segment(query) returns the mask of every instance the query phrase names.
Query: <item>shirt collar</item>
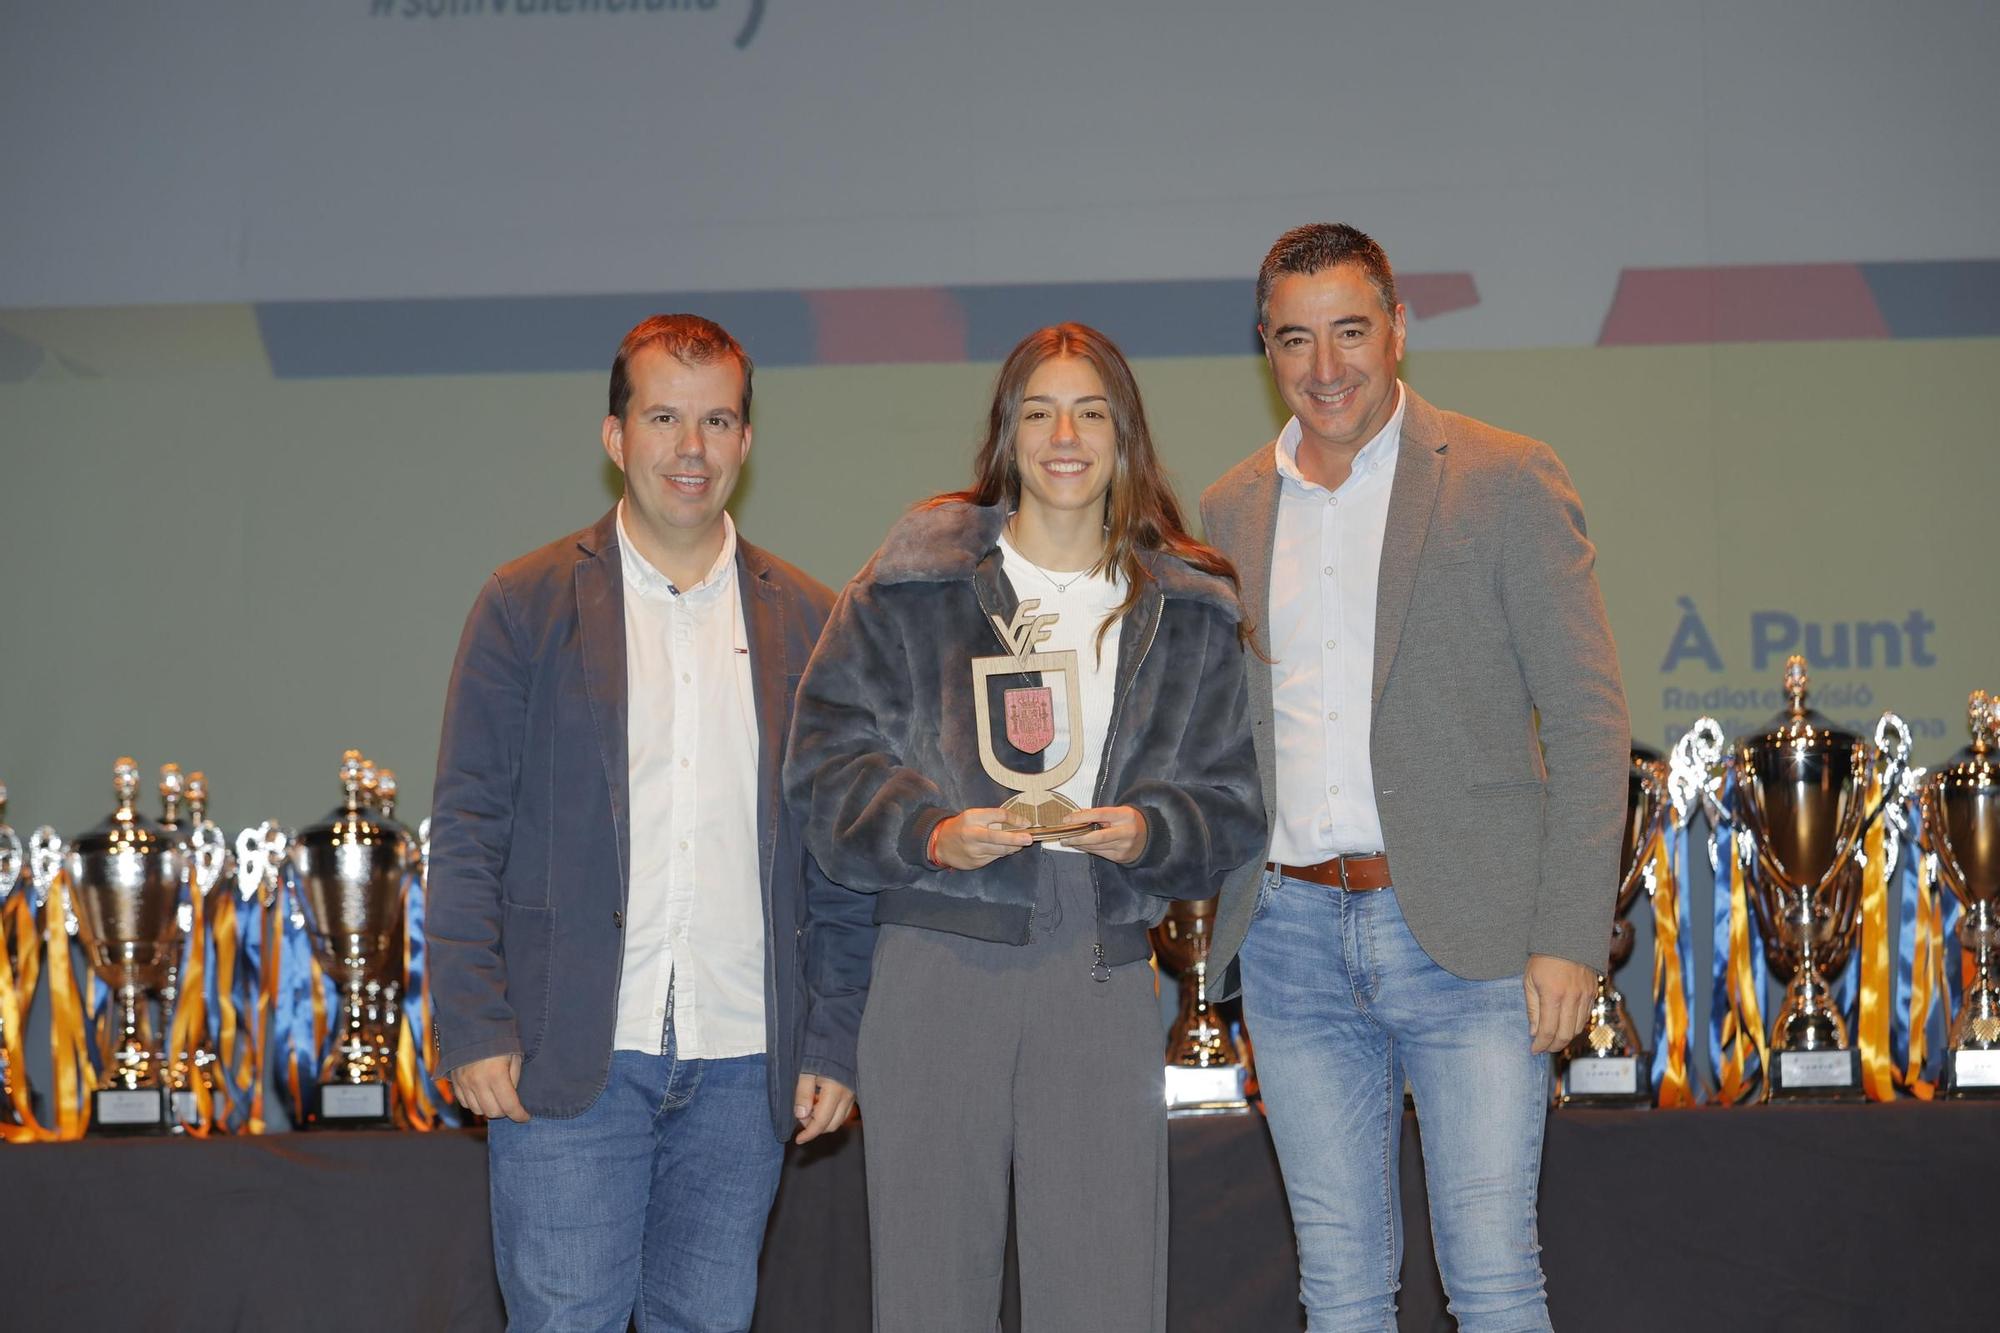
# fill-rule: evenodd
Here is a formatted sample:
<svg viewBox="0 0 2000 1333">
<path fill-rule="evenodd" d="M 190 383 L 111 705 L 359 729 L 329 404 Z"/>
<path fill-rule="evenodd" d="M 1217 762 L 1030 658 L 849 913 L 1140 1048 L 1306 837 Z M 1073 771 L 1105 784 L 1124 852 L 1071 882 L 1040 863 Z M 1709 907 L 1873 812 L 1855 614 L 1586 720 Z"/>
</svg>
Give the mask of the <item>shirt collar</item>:
<svg viewBox="0 0 2000 1333">
<path fill-rule="evenodd" d="M 625 501 L 621 499 L 618 507 L 617 528 L 624 582 L 637 593 L 653 598 L 686 596 L 691 604 L 703 604 L 721 595 L 723 590 L 732 584 L 737 545 L 737 535 L 730 515 L 725 511 L 723 515 L 724 540 L 715 561 L 700 583 L 685 589 L 678 588 L 640 552 L 630 537 L 625 520 Z"/>
<path fill-rule="evenodd" d="M 1397 386 L 1397 405 L 1390 418 L 1378 432 L 1356 455 L 1351 465 L 1350 480 L 1367 475 L 1383 467 L 1392 466 L 1399 452 L 1402 429 L 1408 402 L 1408 395 L 1399 379 Z M 1320 491 L 1327 489 L 1305 478 L 1297 463 L 1297 452 L 1303 434 L 1295 415 L 1287 421 L 1275 444 L 1276 467 L 1282 477 L 1297 486 Z"/>
</svg>

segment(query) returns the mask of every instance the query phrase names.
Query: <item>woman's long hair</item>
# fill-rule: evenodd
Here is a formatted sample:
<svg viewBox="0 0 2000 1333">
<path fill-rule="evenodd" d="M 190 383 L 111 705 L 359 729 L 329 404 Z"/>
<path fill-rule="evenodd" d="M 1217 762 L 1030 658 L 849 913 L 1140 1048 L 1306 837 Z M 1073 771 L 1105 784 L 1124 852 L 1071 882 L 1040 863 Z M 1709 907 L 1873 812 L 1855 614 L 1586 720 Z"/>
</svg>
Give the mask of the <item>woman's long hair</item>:
<svg viewBox="0 0 2000 1333">
<path fill-rule="evenodd" d="M 1026 386 L 1035 371 L 1048 361 L 1064 357 L 1082 358 L 1095 368 L 1103 384 L 1114 427 L 1115 445 L 1106 509 L 1106 538 L 1103 556 L 1090 572 L 1121 574 L 1128 590 L 1124 600 L 1098 629 L 1098 645 L 1111 624 L 1136 607 L 1148 575 L 1138 558 L 1139 551 L 1161 551 L 1230 583 L 1240 594 L 1240 581 L 1232 562 L 1217 550 L 1196 540 L 1186 531 L 1178 501 L 1156 456 L 1137 383 L 1123 355 L 1105 334 L 1080 323 L 1068 322 L 1034 331 L 1014 347 L 1001 368 L 990 408 L 987 432 L 974 460 L 973 486 L 933 497 L 924 508 L 958 501 L 981 506 L 1001 505 L 1010 512 L 1019 506 L 1021 483 L 1015 447 Z M 1250 631 L 1247 614 L 1239 616 L 1238 637 L 1248 644 Z"/>
</svg>

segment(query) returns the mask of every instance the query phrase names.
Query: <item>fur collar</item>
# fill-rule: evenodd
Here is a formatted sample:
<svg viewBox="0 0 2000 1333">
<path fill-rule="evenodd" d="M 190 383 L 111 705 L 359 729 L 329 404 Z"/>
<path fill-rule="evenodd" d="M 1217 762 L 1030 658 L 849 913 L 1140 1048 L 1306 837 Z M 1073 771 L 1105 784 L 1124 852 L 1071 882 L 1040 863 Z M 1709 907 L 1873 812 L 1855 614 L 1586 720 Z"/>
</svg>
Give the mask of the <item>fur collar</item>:
<svg viewBox="0 0 2000 1333">
<path fill-rule="evenodd" d="M 999 507 L 953 503 L 907 511 L 894 525 L 861 578 L 876 585 L 971 580 L 978 566 L 997 551 L 1004 515 Z M 1151 551 L 1140 553 L 1140 562 L 1165 597 L 1204 603 L 1222 611 L 1232 623 L 1242 616 L 1235 592 L 1226 580 L 1200 571 L 1173 556 Z"/>
</svg>

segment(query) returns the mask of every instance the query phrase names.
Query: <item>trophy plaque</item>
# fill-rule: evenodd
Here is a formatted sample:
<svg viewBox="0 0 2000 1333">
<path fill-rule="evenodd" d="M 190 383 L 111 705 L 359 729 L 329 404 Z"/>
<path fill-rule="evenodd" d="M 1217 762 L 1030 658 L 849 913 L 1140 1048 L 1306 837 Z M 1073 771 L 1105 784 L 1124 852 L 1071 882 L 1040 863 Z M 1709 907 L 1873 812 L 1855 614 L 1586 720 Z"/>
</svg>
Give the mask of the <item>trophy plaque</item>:
<svg viewBox="0 0 2000 1333">
<path fill-rule="evenodd" d="M 1174 901 L 1163 920 L 1150 931 L 1158 959 L 1178 976 L 1180 1003 L 1166 1045 L 1165 1091 L 1170 1116 L 1217 1114 L 1247 1111 L 1250 1105 L 1245 1094 L 1247 1070 L 1224 1021 L 1210 1003 L 1207 991 L 1207 966 L 1216 909 L 1216 900 Z"/>
<path fill-rule="evenodd" d="M 1783 684 L 1791 704 L 1764 732 L 1738 745 L 1738 816 L 1754 842 L 1756 862 L 1751 891 L 1772 965 L 1791 979 L 1772 1030 L 1766 1097 L 1776 1099 L 1847 1099 L 1862 1096 L 1859 1052 L 1850 1045 L 1845 1023 L 1825 976 L 1839 971 L 1853 948 L 1859 926 L 1860 860 L 1866 832 L 1897 789 L 1909 749 L 1908 728 L 1891 713 L 1878 722 L 1875 748 L 1805 705 L 1810 685 L 1803 656 L 1789 658 Z M 1880 798 L 1869 806 L 1870 779 L 1878 758 L 1884 762 Z"/>
<path fill-rule="evenodd" d="M 1017 793 L 1001 809 L 1024 822 L 1023 829 L 1036 841 L 1059 841 L 1095 827 L 1089 822 L 1075 819 L 1079 806 L 1056 790 L 1079 771 L 1084 755 L 1080 669 L 1076 650 L 1038 651 L 1059 619 L 1058 613 L 1038 614 L 1039 598 L 1021 601 L 1011 623 L 990 617 L 1009 655 L 971 658 L 977 736 L 982 767 L 995 782 Z M 1033 679 L 1045 672 L 1059 672 L 1063 679 L 1069 736 L 1066 752 L 1054 766 L 1038 772 L 1022 772 L 1001 762 L 993 745 L 990 680 L 996 675 L 1020 675 Z M 1003 690 L 1004 733 L 1011 747 L 1028 756 L 1041 755 L 1055 739 L 1055 699 L 1050 686 L 1028 684 Z"/>
<path fill-rule="evenodd" d="M 1586 1026 L 1561 1055 L 1557 1077 L 1557 1104 L 1650 1105 L 1653 1097 L 1647 1058 L 1612 976 L 1631 957 L 1635 933 L 1627 915 L 1645 881 L 1648 858 L 1669 810 L 1667 765 L 1657 752 L 1634 744 L 1628 772 L 1628 804 L 1621 849 L 1621 868 L 1609 952 L 1609 971 L 1599 974 Z"/>
<path fill-rule="evenodd" d="M 2000 985 L 1995 982 L 1995 953 L 2000 939 L 2000 815 L 2000 702 L 1977 690 L 1967 703 L 1971 743 L 1925 780 L 1922 790 L 1925 835 L 1939 877 L 1963 908 L 1958 930 L 1962 944 L 1973 954 L 1975 972 L 1951 1027 L 1942 1080 L 1948 1097 L 2000 1097 Z"/>
<path fill-rule="evenodd" d="M 401 988 L 404 882 L 415 851 L 409 834 L 375 807 L 376 776 L 357 750 L 344 753 L 340 774 L 345 800 L 325 819 L 302 832 L 290 848 L 309 936 L 322 966 L 340 989 L 342 1001 L 332 1048 L 319 1079 L 317 1123 L 327 1126 L 385 1125 L 391 1121 L 395 1050 L 395 1000 Z"/>
<path fill-rule="evenodd" d="M 98 827 L 75 838 L 68 851 L 69 902 L 91 967 L 114 993 L 113 1031 L 107 1034 L 100 1085 L 94 1094 L 92 1125 L 101 1132 L 163 1132 L 173 1124 L 164 1065 L 152 1015 L 155 994 L 166 988 L 179 956 L 182 934 L 177 911 L 187 851 L 171 829 L 136 812 L 139 770 L 130 758 L 119 758 L 114 768 L 115 811 Z"/>
</svg>

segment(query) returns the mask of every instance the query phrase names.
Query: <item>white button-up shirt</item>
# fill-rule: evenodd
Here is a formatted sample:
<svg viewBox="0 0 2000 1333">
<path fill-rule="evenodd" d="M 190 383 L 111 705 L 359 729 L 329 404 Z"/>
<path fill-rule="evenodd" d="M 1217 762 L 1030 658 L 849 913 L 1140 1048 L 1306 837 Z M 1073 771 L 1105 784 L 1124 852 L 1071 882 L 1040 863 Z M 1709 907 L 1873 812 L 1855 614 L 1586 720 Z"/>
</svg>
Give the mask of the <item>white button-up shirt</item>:
<svg viewBox="0 0 2000 1333">
<path fill-rule="evenodd" d="M 614 1043 L 617 1049 L 661 1053 L 670 1015 L 679 1058 L 708 1059 L 756 1054 L 764 1050 L 764 931 L 756 824 L 758 734 L 750 661 L 736 566 L 737 537 L 726 514 L 723 548 L 700 585 L 681 591 L 644 558 L 630 540 L 621 503 L 618 520 L 626 638 L 630 823 L 630 879 Z"/>
<path fill-rule="evenodd" d="M 1274 446 L 1281 486 L 1270 585 L 1269 628 L 1271 645 L 1277 791 L 1270 859 L 1283 864 L 1310 865 L 1335 855 L 1380 851 L 1384 841 L 1373 787 L 1370 742 L 1378 574 L 1407 398 L 1399 383 L 1397 408 L 1382 430 L 1357 453 L 1348 477 L 1333 491 L 1305 479 L 1296 460 L 1302 432 L 1296 418 L 1287 423 Z"/>
</svg>

